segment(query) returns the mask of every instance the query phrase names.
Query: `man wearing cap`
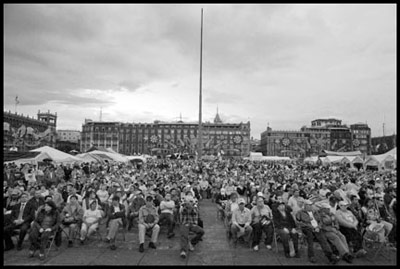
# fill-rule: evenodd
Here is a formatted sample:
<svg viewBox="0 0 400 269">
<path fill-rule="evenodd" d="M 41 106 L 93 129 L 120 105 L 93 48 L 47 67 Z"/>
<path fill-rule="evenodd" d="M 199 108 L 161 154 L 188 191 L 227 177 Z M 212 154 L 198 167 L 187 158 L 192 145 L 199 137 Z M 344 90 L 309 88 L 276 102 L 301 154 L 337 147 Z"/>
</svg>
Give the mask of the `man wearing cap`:
<svg viewBox="0 0 400 269">
<path fill-rule="evenodd" d="M 244 241 L 248 241 L 250 236 L 253 229 L 251 226 L 251 213 L 250 209 L 246 208 L 245 205 L 246 204 L 244 199 L 239 197 L 238 202 L 239 208 L 233 211 L 232 216 L 232 221 L 231 228 L 230 230 L 232 235 L 234 246 L 235 247 L 237 246 L 237 242 L 239 238 L 243 237 Z"/>
<path fill-rule="evenodd" d="M 306 237 L 308 249 L 308 258 L 311 263 L 316 263 L 314 252 L 314 238 L 316 238 L 320 245 L 325 255 L 328 259 L 331 264 L 335 264 L 341 259 L 335 255 L 334 255 L 325 235 L 321 230 L 320 220 L 320 216 L 318 211 L 313 209 L 313 203 L 309 200 L 304 200 L 304 208 L 297 212 L 296 217 L 298 223 L 301 228 L 303 233 Z"/>
<path fill-rule="evenodd" d="M 185 197 L 185 201 L 182 205 L 179 211 L 180 219 L 180 224 L 181 236 L 180 245 L 181 249 L 180 258 L 186 258 L 188 249 L 191 251 L 194 251 L 194 247 L 201 239 L 204 234 L 204 230 L 198 225 L 199 214 L 198 209 L 194 204 L 194 200 L 193 196 L 189 195 Z M 189 237 L 189 232 L 195 233 L 195 237 L 190 240 Z"/>
<path fill-rule="evenodd" d="M 152 231 L 151 236 L 151 240 L 149 243 L 149 248 L 156 249 L 156 245 L 160 228 L 158 224 L 159 220 L 159 216 L 156 208 L 153 203 L 154 198 L 150 195 L 146 197 L 146 205 L 142 206 L 139 211 L 139 217 L 138 221 L 139 231 L 139 251 L 142 252 L 144 251 L 144 244 L 146 231 L 150 230 Z"/>
<path fill-rule="evenodd" d="M 348 242 L 353 242 L 353 251 L 357 257 L 365 255 L 366 251 L 362 247 L 362 236 L 358 230 L 358 221 L 351 211 L 347 209 L 349 204 L 344 201 L 339 201 L 339 209 L 336 213 L 335 216 L 339 224 L 339 229 L 341 233 L 345 236 Z"/>
<path fill-rule="evenodd" d="M 116 250 L 115 241 L 116 234 L 120 226 L 124 227 L 126 222 L 125 207 L 121 202 L 120 204 L 120 197 L 115 195 L 112 199 L 112 203 L 111 204 L 108 208 L 107 217 L 108 215 L 107 227 L 109 228 L 105 241 L 110 244 L 110 249 L 112 250 Z"/>
</svg>

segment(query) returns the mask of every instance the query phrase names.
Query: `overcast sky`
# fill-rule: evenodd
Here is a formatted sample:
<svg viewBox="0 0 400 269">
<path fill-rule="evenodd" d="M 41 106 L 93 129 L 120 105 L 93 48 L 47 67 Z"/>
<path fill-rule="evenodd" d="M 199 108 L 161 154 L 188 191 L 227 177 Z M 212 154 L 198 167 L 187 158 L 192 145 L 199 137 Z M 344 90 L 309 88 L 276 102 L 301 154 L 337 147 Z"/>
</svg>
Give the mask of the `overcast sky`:
<svg viewBox="0 0 400 269">
<path fill-rule="evenodd" d="M 38 110 L 56 112 L 58 116 L 57 129 L 69 129 L 80 130 L 85 119 L 99 120 L 102 107 L 102 121 L 141 122 L 178 121 L 181 113 L 184 122 L 198 122 L 201 7 L 204 11 L 203 38 L 203 121 L 213 121 L 218 107 L 221 119 L 228 123 L 251 122 L 251 136 L 258 139 L 268 124 L 274 130 L 298 130 L 316 118 L 336 117 L 348 125 L 360 122 L 367 123 L 371 127 L 373 136 L 382 136 L 384 120 L 386 136 L 396 132 L 396 8 L 395 4 L 297 5 L 288 4 L 224 5 L 99 5 L 37 5 L 12 5 L 4 5 L 4 110 L 14 112 L 16 94 L 19 101 L 16 112 L 36 117 Z"/>
</svg>

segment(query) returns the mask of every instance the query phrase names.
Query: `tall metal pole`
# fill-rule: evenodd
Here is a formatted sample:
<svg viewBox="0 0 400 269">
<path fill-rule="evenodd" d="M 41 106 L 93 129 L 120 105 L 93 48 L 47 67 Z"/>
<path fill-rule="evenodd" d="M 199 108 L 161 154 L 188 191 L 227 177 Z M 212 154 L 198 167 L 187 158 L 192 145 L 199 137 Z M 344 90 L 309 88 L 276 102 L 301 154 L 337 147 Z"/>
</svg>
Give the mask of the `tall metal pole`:
<svg viewBox="0 0 400 269">
<path fill-rule="evenodd" d="M 199 118 L 198 137 L 198 157 L 200 161 L 202 157 L 202 110 L 202 51 L 203 31 L 203 9 L 201 9 L 201 34 L 200 53 L 200 78 L 199 97 Z"/>
</svg>

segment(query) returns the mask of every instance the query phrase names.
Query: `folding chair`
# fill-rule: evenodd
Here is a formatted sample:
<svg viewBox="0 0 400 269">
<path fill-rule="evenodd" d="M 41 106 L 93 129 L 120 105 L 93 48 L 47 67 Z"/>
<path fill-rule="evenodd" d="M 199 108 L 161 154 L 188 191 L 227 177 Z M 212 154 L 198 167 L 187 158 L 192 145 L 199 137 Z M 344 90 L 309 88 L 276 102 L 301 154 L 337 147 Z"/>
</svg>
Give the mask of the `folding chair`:
<svg viewBox="0 0 400 269">
<path fill-rule="evenodd" d="M 45 255 L 45 258 L 48 257 L 50 251 L 54 243 L 56 237 L 56 233 L 54 231 L 50 236 L 49 238 L 50 242 L 48 249 Z M 56 249 L 57 251 L 58 249 L 57 245 L 56 247 L 55 245 Z"/>
<path fill-rule="evenodd" d="M 383 242 L 379 242 L 379 240 L 378 233 L 374 232 L 371 231 L 366 229 L 364 232 L 363 238 L 363 242 L 362 244 L 364 249 L 368 251 L 372 251 L 372 253 L 370 253 L 366 256 L 370 257 L 372 256 L 372 260 L 375 260 L 378 256 L 380 253 L 385 258 L 389 258 L 388 257 L 387 253 L 384 253 L 383 250 L 387 250 L 384 252 L 387 252 L 388 248 L 388 236 L 385 236 L 385 238 Z M 373 257 L 371 254 L 374 253 Z"/>
</svg>

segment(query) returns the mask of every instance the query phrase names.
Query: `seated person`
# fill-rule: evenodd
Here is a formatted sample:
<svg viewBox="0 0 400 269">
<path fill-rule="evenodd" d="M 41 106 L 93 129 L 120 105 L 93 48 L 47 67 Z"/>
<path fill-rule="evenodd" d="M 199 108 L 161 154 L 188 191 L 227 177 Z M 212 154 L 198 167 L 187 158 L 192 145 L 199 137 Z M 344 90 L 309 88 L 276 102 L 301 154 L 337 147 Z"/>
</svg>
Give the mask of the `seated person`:
<svg viewBox="0 0 400 269">
<path fill-rule="evenodd" d="M 81 229 L 80 243 L 83 244 L 85 239 L 95 232 L 97 229 L 99 225 L 100 220 L 101 220 L 103 215 L 100 209 L 97 208 L 97 201 L 93 200 L 90 205 L 90 206 L 89 210 L 86 210 L 83 215 L 83 220 L 82 224 Z"/>
<path fill-rule="evenodd" d="M 304 208 L 297 212 L 296 219 L 307 241 L 308 250 L 308 258 L 311 263 L 316 263 L 314 248 L 314 238 L 318 241 L 325 255 L 328 259 L 331 264 L 335 264 L 341 259 L 334 254 L 330 246 L 324 233 L 321 231 L 320 216 L 318 211 L 314 209 L 313 204 L 311 200 L 304 200 Z"/>
<path fill-rule="evenodd" d="M 47 244 L 49 240 L 50 235 L 58 230 L 60 223 L 60 216 L 56 206 L 53 201 L 46 201 L 44 207 L 38 213 L 29 233 L 29 238 L 31 245 L 29 253 L 29 257 L 33 257 L 37 249 L 39 249 L 39 257 L 42 261 L 44 258 L 44 251 Z"/>
<path fill-rule="evenodd" d="M 393 227 L 394 226 L 390 223 L 382 219 L 380 215 L 379 209 L 376 207 L 374 199 L 368 198 L 366 198 L 365 202 L 365 206 L 361 207 L 363 212 L 366 217 L 365 221 L 367 226 L 367 230 L 377 233 L 379 238 L 379 242 L 383 242 L 385 241 L 385 237 L 388 236 L 391 231 Z"/>
<path fill-rule="evenodd" d="M 230 228 L 228 228 L 230 231 L 232 214 L 234 210 L 238 209 L 238 194 L 235 192 L 234 192 L 230 194 L 230 198 L 227 202 L 225 208 L 225 217 L 226 215 L 225 221 L 225 225 Z"/>
<path fill-rule="evenodd" d="M 20 229 L 19 237 L 17 244 L 17 250 L 22 250 L 22 244 L 34 218 L 35 218 L 35 209 L 27 204 L 28 198 L 28 193 L 25 192 L 20 195 L 20 203 L 16 204 L 12 207 L 9 225 L 4 225 L 4 231 L 3 236 L 4 234 L 5 249 L 6 251 L 15 248 L 11 238 L 12 234 L 15 229 Z"/>
<path fill-rule="evenodd" d="M 330 243 L 336 248 L 339 253 L 340 257 L 348 263 L 352 263 L 354 257 L 350 253 L 348 245 L 346 238 L 339 230 L 339 225 L 337 220 L 334 214 L 330 212 L 331 208 L 328 204 L 323 204 L 320 209 L 321 223 L 321 229 Z"/>
<path fill-rule="evenodd" d="M 245 201 L 243 198 L 239 198 L 238 203 L 239 207 L 235 210 L 233 211 L 232 216 L 232 221 L 230 230 L 233 238 L 234 248 L 235 246 L 236 248 L 238 239 L 242 236 L 245 241 L 249 241 L 251 233 L 253 229 L 250 224 L 251 224 L 251 214 L 249 209 L 245 207 Z"/>
<path fill-rule="evenodd" d="M 187 254 L 188 247 L 190 251 L 194 251 L 194 247 L 202 238 L 204 234 L 204 230 L 198 225 L 199 215 L 199 211 L 197 206 L 195 206 L 195 201 L 192 195 L 187 195 L 184 202 L 180 208 L 179 214 L 180 216 L 180 225 L 181 235 L 180 246 L 181 250 L 180 257 L 185 259 Z M 191 232 L 195 233 L 195 236 L 191 239 L 189 239 L 189 233 Z"/>
<path fill-rule="evenodd" d="M 77 196 L 73 195 L 70 198 L 70 202 L 66 204 L 61 213 L 61 226 L 64 230 L 64 228 L 69 228 L 68 239 L 68 247 L 72 247 L 73 245 L 73 239 L 75 238 L 79 231 L 81 226 L 83 214 L 83 210 L 81 206 L 78 202 L 78 200 Z"/>
<path fill-rule="evenodd" d="M 144 247 L 145 235 L 147 230 L 152 230 L 151 239 L 149 243 L 149 248 L 156 249 L 156 245 L 160 228 L 158 224 L 159 218 L 157 210 L 154 204 L 154 198 L 150 195 L 146 197 L 146 205 L 142 206 L 139 211 L 139 251 L 142 252 L 144 251 Z"/>
<path fill-rule="evenodd" d="M 133 223 L 135 219 L 139 217 L 139 212 L 140 208 L 146 204 L 145 200 L 144 199 L 144 194 L 141 192 L 139 192 L 129 205 L 128 208 L 127 220 L 128 224 L 128 232 L 133 227 Z"/>
<path fill-rule="evenodd" d="M 125 207 L 121 202 L 120 204 L 120 197 L 116 195 L 112 198 L 112 202 L 111 204 L 108 208 L 107 216 L 108 216 L 107 226 L 109 230 L 105 240 L 108 243 L 110 243 L 110 249 L 112 250 L 116 250 L 115 241 L 116 234 L 120 226 L 121 227 L 125 227 L 124 223 L 126 222 Z"/>
<path fill-rule="evenodd" d="M 168 226 L 168 230 L 167 237 L 171 238 L 175 235 L 173 231 L 175 225 L 174 218 L 174 212 L 175 204 L 173 200 L 171 200 L 171 194 L 166 192 L 165 196 L 165 200 L 161 201 L 160 206 L 160 211 L 161 213 L 159 217 L 159 223 L 160 223 L 164 220 L 166 221 Z"/>
<path fill-rule="evenodd" d="M 263 231 L 266 235 L 265 242 L 267 249 L 272 249 L 271 244 L 273 240 L 274 231 L 272 223 L 272 212 L 268 205 L 264 204 L 264 198 L 261 196 L 257 196 L 257 205 L 252 208 L 250 212 L 251 212 L 252 226 L 254 234 L 253 239 L 253 246 L 252 246 L 255 251 L 258 251 L 259 247 L 259 243 L 261 239 Z"/>
<path fill-rule="evenodd" d="M 295 228 L 296 228 L 296 224 L 291 213 L 292 210 L 286 206 L 285 202 L 280 201 L 277 206 L 276 210 L 273 210 L 273 220 L 276 231 L 278 233 L 283 244 L 284 249 L 285 257 L 290 258 L 289 238 L 293 239 L 293 244 L 295 252 L 295 257 L 297 258 L 301 257 L 298 251 L 298 233 Z"/>
<path fill-rule="evenodd" d="M 221 188 L 220 193 L 217 194 L 215 200 L 215 201 L 217 205 L 217 209 L 222 217 L 223 220 L 225 216 L 225 209 L 228 198 L 228 196 L 227 196 L 224 188 Z"/>
<path fill-rule="evenodd" d="M 353 251 L 357 257 L 363 256 L 367 253 L 362 247 L 362 236 L 358 229 L 358 220 L 348 208 L 349 204 L 344 201 L 339 201 L 339 209 L 336 213 L 335 216 L 338 222 L 339 226 L 339 230 L 346 238 L 347 242 L 353 242 Z"/>
</svg>

